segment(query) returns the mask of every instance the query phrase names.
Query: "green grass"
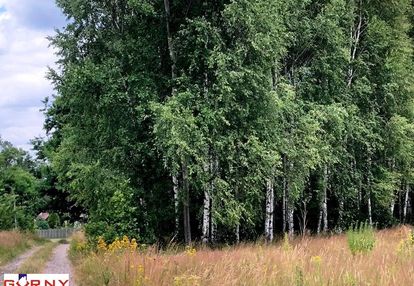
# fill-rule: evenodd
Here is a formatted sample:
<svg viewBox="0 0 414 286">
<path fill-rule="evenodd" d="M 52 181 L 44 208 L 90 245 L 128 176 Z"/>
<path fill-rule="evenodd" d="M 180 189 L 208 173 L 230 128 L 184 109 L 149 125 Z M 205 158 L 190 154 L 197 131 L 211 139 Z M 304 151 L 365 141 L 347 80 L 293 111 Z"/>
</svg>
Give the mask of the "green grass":
<svg viewBox="0 0 414 286">
<path fill-rule="evenodd" d="M 41 273 L 45 266 L 48 261 L 49 261 L 54 249 L 57 245 L 57 243 L 49 242 L 48 242 L 38 250 L 30 257 L 24 261 L 22 265 L 19 268 L 17 272 L 20 273 Z"/>
<path fill-rule="evenodd" d="M 350 229 L 347 233 L 347 239 L 348 245 L 350 250 L 353 255 L 367 253 L 373 250 L 376 241 L 375 236 L 374 228 L 366 223 L 361 223 L 358 227 L 358 225 Z"/>
</svg>

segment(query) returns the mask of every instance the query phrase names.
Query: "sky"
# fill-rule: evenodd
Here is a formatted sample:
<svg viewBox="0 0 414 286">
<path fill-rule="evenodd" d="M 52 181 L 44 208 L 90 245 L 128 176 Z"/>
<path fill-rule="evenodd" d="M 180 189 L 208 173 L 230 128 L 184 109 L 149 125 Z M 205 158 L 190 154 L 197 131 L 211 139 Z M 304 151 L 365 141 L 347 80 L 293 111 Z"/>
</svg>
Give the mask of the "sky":
<svg viewBox="0 0 414 286">
<path fill-rule="evenodd" d="M 65 24 L 65 18 L 55 4 L 55 0 L 0 0 L 0 136 L 14 145 L 29 151 L 31 147 L 29 140 L 46 134 L 43 129 L 44 115 L 40 111 L 43 107 L 42 100 L 47 96 L 52 96 L 54 92 L 50 82 L 45 78 L 48 66 L 53 67 L 56 60 L 55 54 L 46 37 L 54 34 L 54 28 L 62 28 Z"/>
</svg>

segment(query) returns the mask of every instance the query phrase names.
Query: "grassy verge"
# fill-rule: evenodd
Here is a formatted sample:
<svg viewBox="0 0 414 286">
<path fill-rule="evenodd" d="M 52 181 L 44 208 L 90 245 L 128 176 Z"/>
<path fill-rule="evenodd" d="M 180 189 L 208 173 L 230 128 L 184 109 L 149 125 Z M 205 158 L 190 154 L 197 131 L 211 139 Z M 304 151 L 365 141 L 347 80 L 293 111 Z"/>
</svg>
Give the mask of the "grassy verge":
<svg viewBox="0 0 414 286">
<path fill-rule="evenodd" d="M 30 233 L 25 233 L 14 231 L 0 231 L 0 265 L 3 265 L 12 260 L 20 254 L 26 250 L 37 244 L 43 243 L 44 240 L 37 238 L 34 234 Z"/>
<path fill-rule="evenodd" d="M 413 285 L 414 277 L 414 236 L 406 226 L 397 229 L 373 232 L 376 241 L 374 246 L 367 251 L 355 254 L 348 244 L 347 235 L 341 235 L 330 237 L 311 237 L 285 242 L 281 241 L 272 245 L 243 245 L 217 250 L 188 248 L 180 253 L 160 252 L 153 250 L 141 250 L 139 245 L 135 247 L 125 239 L 108 246 L 103 243 L 97 244 L 98 250 L 92 252 L 85 247 L 85 242 L 80 240 L 72 240 L 72 253 L 76 260 L 74 271 L 78 279 L 89 286 L 115 285 L 124 286 L 157 285 L 190 286 L 218 285 L 216 286 L 245 285 L 263 286 L 272 285 L 307 285 L 311 286 L 322 285 L 374 285 L 378 286 L 401 285 Z"/>
<path fill-rule="evenodd" d="M 48 242 L 38 250 L 30 257 L 24 261 L 22 265 L 19 268 L 17 272 L 20 273 L 41 273 L 45 266 L 48 261 L 49 261 L 55 247 L 56 247 L 57 243 L 49 242 Z"/>
</svg>

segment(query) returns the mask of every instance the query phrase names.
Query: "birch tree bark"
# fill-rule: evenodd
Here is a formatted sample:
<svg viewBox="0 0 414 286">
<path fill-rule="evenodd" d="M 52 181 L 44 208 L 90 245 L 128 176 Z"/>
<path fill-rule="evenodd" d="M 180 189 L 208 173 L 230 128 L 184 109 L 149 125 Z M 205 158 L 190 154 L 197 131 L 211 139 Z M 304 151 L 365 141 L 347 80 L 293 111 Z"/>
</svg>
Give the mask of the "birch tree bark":
<svg viewBox="0 0 414 286">
<path fill-rule="evenodd" d="M 395 194 L 391 201 L 390 206 L 390 212 L 392 216 L 394 216 L 395 206 Z"/>
<path fill-rule="evenodd" d="M 372 216 L 372 210 L 371 195 L 371 191 L 369 190 L 367 195 L 368 197 L 368 202 L 367 200 L 368 208 L 368 217 L 369 223 L 372 227 L 373 223 Z"/>
<path fill-rule="evenodd" d="M 403 214 L 403 223 L 406 223 L 407 212 L 408 208 L 409 200 L 410 187 L 408 183 L 406 183 L 406 187 L 404 203 Z"/>
<path fill-rule="evenodd" d="M 176 57 L 172 34 L 171 31 L 171 16 L 170 1 L 168 0 L 164 0 L 164 4 L 166 15 L 166 21 L 167 39 L 168 47 L 171 63 L 171 68 L 172 80 L 175 80 L 177 75 L 176 72 L 176 61 L 177 63 Z"/>
<path fill-rule="evenodd" d="M 273 235 L 274 231 L 273 227 L 274 221 L 274 188 L 272 179 L 268 179 L 267 181 L 266 192 L 266 208 L 265 229 L 265 237 L 268 242 L 272 242 L 273 240 Z"/>
<path fill-rule="evenodd" d="M 189 191 L 188 170 L 187 164 L 184 160 L 182 163 L 182 173 L 183 179 L 182 177 L 183 183 L 182 181 L 183 187 L 182 185 L 183 191 L 183 214 L 184 222 L 183 227 L 184 225 L 184 236 L 186 245 L 191 243 L 191 236 L 190 215 L 190 208 Z"/>
<path fill-rule="evenodd" d="M 294 207 L 291 203 L 289 198 L 288 202 L 287 213 L 288 219 L 287 217 L 288 223 L 288 232 L 289 236 L 293 236 L 294 234 Z"/>
<path fill-rule="evenodd" d="M 350 65 L 348 70 L 347 83 L 348 88 L 352 85 L 353 79 L 355 75 L 355 69 L 353 65 L 354 60 L 355 61 L 357 54 L 362 33 L 363 19 L 362 13 L 362 9 L 358 6 L 359 13 L 358 11 L 358 16 L 357 20 L 356 25 L 351 28 L 351 36 L 350 57 Z M 359 4 L 360 6 L 360 1 Z"/>
<path fill-rule="evenodd" d="M 236 240 L 236 244 L 239 244 L 240 242 L 240 223 L 238 222 L 236 226 L 235 232 Z"/>
<path fill-rule="evenodd" d="M 212 206 L 212 197 L 214 189 L 214 184 L 212 180 L 211 182 L 209 182 L 205 188 L 204 193 L 203 210 L 202 233 L 202 243 L 206 244 L 207 243 L 211 240 L 212 232 L 211 233 L 212 225 L 212 212 L 211 214 Z M 213 176 L 214 168 L 213 163 L 210 159 L 210 163 L 205 166 L 204 170 L 208 175 L 212 177 Z"/>
<path fill-rule="evenodd" d="M 338 231 L 341 233 L 343 230 L 342 231 L 343 222 L 344 206 L 344 200 L 341 196 L 339 199 L 339 203 L 338 218 L 338 224 L 337 222 L 338 227 Z"/>
<path fill-rule="evenodd" d="M 189 192 L 188 169 L 187 164 L 184 160 L 181 167 L 182 171 L 182 179 L 183 203 L 184 233 L 185 243 L 187 244 L 191 243 L 190 213 L 189 210 Z M 164 5 L 166 16 L 166 27 L 168 48 L 170 57 L 171 65 L 171 78 L 173 82 L 177 76 L 176 67 L 176 61 L 177 63 L 171 28 L 171 17 L 170 0 L 164 0 Z M 172 89 L 172 97 L 176 91 L 175 86 Z M 176 205 L 178 204 L 178 195 L 173 199 L 177 198 Z M 178 187 L 177 192 L 178 194 Z M 173 191 L 176 192 L 176 190 Z"/>
<path fill-rule="evenodd" d="M 328 230 L 328 214 L 327 197 L 328 179 L 328 169 L 326 165 L 324 167 L 323 182 L 324 180 L 323 191 L 322 205 L 323 223 L 323 232 L 325 232 L 325 234 Z"/>
<path fill-rule="evenodd" d="M 282 200 L 282 232 L 285 233 L 286 233 L 287 218 L 286 205 L 287 186 L 286 169 L 286 158 L 284 154 L 282 158 L 283 170 L 283 176 L 282 180 L 283 180 L 282 184 L 283 189 Z"/>
<path fill-rule="evenodd" d="M 172 176 L 173 186 L 174 202 L 175 220 L 175 235 L 177 235 L 179 230 L 179 196 L 178 198 L 179 193 L 179 189 L 178 180 L 176 175 L 174 175 Z"/>
<path fill-rule="evenodd" d="M 320 209 L 319 212 L 318 222 L 317 229 L 317 234 L 320 234 L 322 225 L 323 212 L 321 207 Z"/>
<path fill-rule="evenodd" d="M 294 235 L 294 202 L 292 194 L 289 192 L 291 192 L 289 184 L 289 181 L 286 181 L 286 205 L 287 219 L 287 223 L 289 237 Z M 286 164 L 287 170 L 285 171 L 290 172 L 293 168 L 292 163 L 288 162 L 287 161 L 287 166 Z"/>
<path fill-rule="evenodd" d="M 322 190 L 320 200 L 320 208 L 318 222 L 317 231 L 318 235 L 321 231 L 326 232 L 328 231 L 328 215 L 327 198 L 328 178 L 328 170 L 327 165 L 324 165 L 323 169 L 322 186 Z"/>
<path fill-rule="evenodd" d="M 210 220 L 211 216 L 210 212 L 211 208 L 211 200 L 210 195 L 208 190 L 205 190 L 204 193 L 203 213 L 202 233 L 202 242 L 205 244 L 209 242 L 210 234 L 210 225 L 211 227 Z"/>
<path fill-rule="evenodd" d="M 368 217 L 369 223 L 372 227 L 373 222 L 372 217 L 372 211 L 371 192 L 372 184 L 371 179 L 371 155 L 369 155 L 368 160 L 368 165 L 367 184 L 367 197 L 368 213 Z"/>
</svg>

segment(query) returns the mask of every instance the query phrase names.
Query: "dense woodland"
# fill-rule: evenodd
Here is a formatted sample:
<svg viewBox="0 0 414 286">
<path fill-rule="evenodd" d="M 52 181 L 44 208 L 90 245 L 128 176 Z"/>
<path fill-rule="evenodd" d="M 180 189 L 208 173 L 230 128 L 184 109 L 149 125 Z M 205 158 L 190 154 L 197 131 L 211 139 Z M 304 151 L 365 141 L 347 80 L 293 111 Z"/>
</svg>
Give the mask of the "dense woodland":
<svg viewBox="0 0 414 286">
<path fill-rule="evenodd" d="M 47 140 L 35 144 L 38 156 L 53 177 L 51 187 L 88 214 L 87 232 L 92 237 L 103 235 L 108 240 L 126 234 L 144 242 L 169 241 L 216 243 L 225 242 L 232 243 L 264 237 L 271 242 L 276 234 L 291 234 L 341 232 L 357 222 L 367 222 L 382 227 L 413 221 L 414 149 L 413 4 L 408 0 L 140 0 L 56 0 L 69 21 L 67 26 L 49 38 L 59 57 L 58 67 L 48 73 L 57 93 L 45 105 Z"/>
</svg>

